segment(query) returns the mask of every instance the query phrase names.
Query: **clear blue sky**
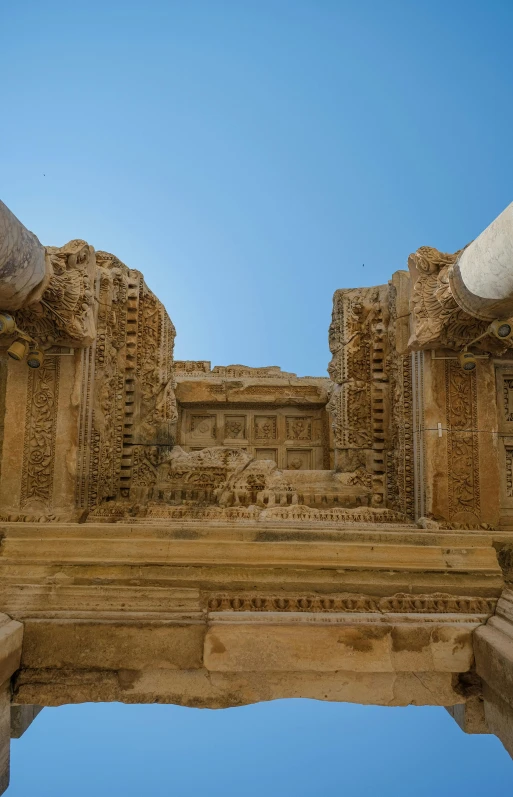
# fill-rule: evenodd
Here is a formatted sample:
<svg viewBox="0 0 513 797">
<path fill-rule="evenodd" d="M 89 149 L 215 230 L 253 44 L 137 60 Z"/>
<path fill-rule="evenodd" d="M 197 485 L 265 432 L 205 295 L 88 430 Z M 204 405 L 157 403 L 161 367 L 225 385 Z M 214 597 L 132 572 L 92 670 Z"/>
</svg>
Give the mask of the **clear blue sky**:
<svg viewBox="0 0 513 797">
<path fill-rule="evenodd" d="M 476 236 L 513 198 L 512 132 L 513 128 L 513 3 L 509 0 L 181 0 L 4 1 L 0 3 L 0 63 L 2 78 L 0 141 L 0 197 L 47 244 L 60 245 L 77 236 L 140 269 L 168 309 L 178 331 L 176 357 L 210 359 L 215 363 L 277 364 L 301 374 L 324 374 L 328 360 L 327 333 L 334 289 L 385 282 L 394 270 L 405 267 L 408 253 L 424 243 L 452 252 Z M 496 739 L 462 735 L 442 709 L 380 709 L 293 701 L 214 713 L 167 707 L 85 706 L 45 711 L 14 749 L 11 797 L 89 795 L 289 795 L 479 795 L 508 790 L 513 765 Z"/>
</svg>

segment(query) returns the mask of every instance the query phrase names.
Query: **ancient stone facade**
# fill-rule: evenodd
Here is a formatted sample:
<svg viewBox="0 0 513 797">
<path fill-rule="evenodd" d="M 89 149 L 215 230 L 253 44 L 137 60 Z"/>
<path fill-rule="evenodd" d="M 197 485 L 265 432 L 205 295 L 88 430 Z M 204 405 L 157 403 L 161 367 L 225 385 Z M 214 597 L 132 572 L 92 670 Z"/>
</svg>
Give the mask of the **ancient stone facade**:
<svg viewBox="0 0 513 797">
<path fill-rule="evenodd" d="M 95 251 L 82 241 L 73 241 L 51 256 L 63 262 L 62 273 L 71 275 L 71 287 L 60 292 L 47 287 L 43 300 L 13 314 L 17 325 L 35 339 L 44 350 L 44 362 L 37 370 L 10 361 L 3 387 L 5 408 L 3 423 L 0 504 L 4 520 L 78 520 L 100 504 L 130 497 L 130 492 L 145 484 L 157 452 L 173 445 L 177 414 L 173 387 L 172 355 L 175 330 L 162 305 L 146 286 L 140 272 L 129 269 L 112 255 Z M 67 313 L 68 297 L 74 289 L 77 302 L 82 301 L 79 314 Z M 82 347 L 72 347 L 74 330 Z M 85 266 L 81 272 L 74 269 L 77 262 Z M 12 342 L 13 335 L 6 338 L 5 348 Z"/>
<path fill-rule="evenodd" d="M 488 318 L 472 316 L 461 252 L 450 256 L 422 246 L 385 286 L 336 291 L 329 337 L 332 356 L 328 377 L 298 377 L 274 367 L 212 366 L 206 361 L 173 361 L 174 328 L 163 306 L 145 284 L 140 273 L 80 240 L 45 249 L 2 205 L 0 219 L 10 236 L 0 253 L 0 326 L 0 687 L 0 784 L 7 786 L 9 711 L 16 734 L 37 713 L 33 707 L 91 700 L 156 701 L 219 707 L 290 696 L 394 705 L 442 705 L 467 732 L 496 732 L 513 754 L 513 626 L 510 591 L 513 556 L 513 354 L 509 336 L 497 337 Z M 23 269 L 29 268 L 30 292 L 23 292 Z"/>
</svg>

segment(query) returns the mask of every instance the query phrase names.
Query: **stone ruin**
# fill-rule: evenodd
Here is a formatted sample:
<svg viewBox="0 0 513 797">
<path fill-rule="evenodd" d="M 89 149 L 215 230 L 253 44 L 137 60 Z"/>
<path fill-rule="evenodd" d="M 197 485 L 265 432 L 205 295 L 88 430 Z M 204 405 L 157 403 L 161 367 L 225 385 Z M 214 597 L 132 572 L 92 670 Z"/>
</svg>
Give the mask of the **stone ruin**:
<svg viewBox="0 0 513 797">
<path fill-rule="evenodd" d="M 206 361 L 173 361 L 174 327 L 164 308 L 137 271 L 79 239 L 59 247 L 44 247 L 0 202 L 0 794 L 9 781 L 9 736 L 19 736 L 42 707 L 87 701 L 157 702 L 221 708 L 277 698 L 301 697 L 396 706 L 444 705 L 466 733 L 496 733 L 513 756 L 513 245 L 513 203 L 472 243 L 452 256 L 422 246 L 384 286 L 336 291 L 329 337 L 332 358 L 327 377 L 298 377 L 277 367 L 215 366 Z"/>
</svg>

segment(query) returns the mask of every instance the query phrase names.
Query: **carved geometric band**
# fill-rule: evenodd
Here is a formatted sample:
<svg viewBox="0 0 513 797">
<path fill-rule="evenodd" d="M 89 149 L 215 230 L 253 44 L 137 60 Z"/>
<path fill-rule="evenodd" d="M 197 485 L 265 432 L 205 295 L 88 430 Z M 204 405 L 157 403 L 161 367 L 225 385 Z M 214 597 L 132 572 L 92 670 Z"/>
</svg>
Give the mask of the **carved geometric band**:
<svg viewBox="0 0 513 797">
<path fill-rule="evenodd" d="M 311 595 L 291 596 L 238 594 L 221 594 L 208 598 L 208 611 L 257 612 L 370 612 L 393 613 L 474 613 L 490 615 L 494 613 L 497 600 L 477 597 L 463 597 L 437 593 L 430 595 L 417 595 L 400 593 L 386 598 L 374 598 L 360 595 L 328 596 Z"/>
</svg>

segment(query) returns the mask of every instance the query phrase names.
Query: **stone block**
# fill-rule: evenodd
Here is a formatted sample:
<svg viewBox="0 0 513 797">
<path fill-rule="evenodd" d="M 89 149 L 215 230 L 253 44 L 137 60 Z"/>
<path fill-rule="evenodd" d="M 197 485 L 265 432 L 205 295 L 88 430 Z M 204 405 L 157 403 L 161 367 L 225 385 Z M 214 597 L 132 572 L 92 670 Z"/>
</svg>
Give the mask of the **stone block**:
<svg viewBox="0 0 513 797">
<path fill-rule="evenodd" d="M 147 668 L 195 669 L 202 666 L 203 646 L 206 625 L 196 622 L 179 625 L 163 622 L 146 622 L 142 619 L 124 622 L 57 620 L 26 620 L 22 664 L 22 668 L 54 668 L 143 670 Z"/>
<path fill-rule="evenodd" d="M 468 734 L 489 734 L 490 731 L 486 722 L 484 700 L 481 695 L 475 695 L 468 698 L 466 702 L 464 703 L 446 707 L 446 709 L 463 731 Z"/>
<path fill-rule="evenodd" d="M 11 705 L 10 726 L 10 732 L 11 738 L 20 738 L 30 726 L 39 713 L 42 711 L 43 706 L 33 705 Z"/>
<path fill-rule="evenodd" d="M 353 623 L 349 620 L 328 623 L 321 620 L 310 625 L 270 620 L 264 624 L 219 622 L 212 625 L 206 635 L 204 662 L 208 670 L 225 672 L 302 671 L 325 672 L 342 670 L 360 672 L 466 672 L 472 664 L 472 632 L 477 625 L 470 623 L 397 623 L 393 625 L 377 622 Z"/>
</svg>

